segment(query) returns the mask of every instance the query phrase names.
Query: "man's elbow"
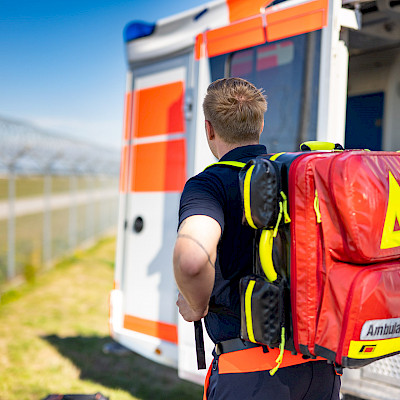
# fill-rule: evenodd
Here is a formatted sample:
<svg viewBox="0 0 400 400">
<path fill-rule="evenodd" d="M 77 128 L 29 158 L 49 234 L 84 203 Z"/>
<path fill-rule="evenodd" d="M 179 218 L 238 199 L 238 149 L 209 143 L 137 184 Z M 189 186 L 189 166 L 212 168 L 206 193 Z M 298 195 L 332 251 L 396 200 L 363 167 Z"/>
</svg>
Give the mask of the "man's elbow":
<svg viewBox="0 0 400 400">
<path fill-rule="evenodd" d="M 190 278 L 194 278 L 200 275 L 203 271 L 205 267 L 205 262 L 204 257 L 197 255 L 192 252 L 185 251 L 184 249 L 180 248 L 182 246 L 176 246 L 174 250 L 173 261 L 175 273 L 183 277 Z"/>
</svg>

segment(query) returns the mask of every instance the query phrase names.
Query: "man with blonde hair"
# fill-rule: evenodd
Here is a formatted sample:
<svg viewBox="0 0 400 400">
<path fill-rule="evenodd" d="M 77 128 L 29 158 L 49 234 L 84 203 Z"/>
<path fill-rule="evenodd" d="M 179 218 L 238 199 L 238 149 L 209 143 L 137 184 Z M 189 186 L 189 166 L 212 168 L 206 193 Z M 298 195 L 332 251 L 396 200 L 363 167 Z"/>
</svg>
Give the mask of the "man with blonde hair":
<svg viewBox="0 0 400 400">
<path fill-rule="evenodd" d="M 179 229 L 174 251 L 174 272 L 179 292 L 177 303 L 180 313 L 186 321 L 198 321 L 203 317 L 208 334 L 215 344 L 214 359 L 207 375 L 204 391 L 204 399 L 211 400 L 260 399 L 299 400 L 339 400 L 340 378 L 336 377 L 332 366 L 323 361 L 306 360 L 300 355 L 293 355 L 285 349 L 284 362 L 273 377 L 268 372 L 275 367 L 276 349 L 271 349 L 240 339 L 240 309 L 239 282 L 242 277 L 251 274 L 253 269 L 253 246 L 254 230 L 242 224 L 241 198 L 238 178 L 239 168 L 228 165 L 215 164 L 187 181 L 182 194 L 179 213 Z M 209 86 L 203 103 L 206 137 L 211 151 L 215 157 L 221 161 L 247 162 L 253 158 L 267 153 L 266 147 L 258 143 L 264 124 L 264 114 L 268 107 L 262 91 L 246 80 L 238 78 L 228 78 L 215 81 Z"/>
</svg>

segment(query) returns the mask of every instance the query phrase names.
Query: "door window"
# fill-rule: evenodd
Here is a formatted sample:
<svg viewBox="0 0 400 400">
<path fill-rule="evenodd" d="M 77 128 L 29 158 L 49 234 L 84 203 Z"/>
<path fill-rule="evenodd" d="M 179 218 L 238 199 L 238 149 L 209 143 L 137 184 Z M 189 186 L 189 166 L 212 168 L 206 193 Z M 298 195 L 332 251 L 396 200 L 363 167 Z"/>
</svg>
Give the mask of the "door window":
<svg viewBox="0 0 400 400">
<path fill-rule="evenodd" d="M 265 116 L 265 124 L 264 131 L 261 137 L 261 142 L 266 144 L 269 152 L 286 151 L 295 151 L 299 149 L 299 144 L 306 140 L 316 140 L 319 75 L 321 32 L 317 31 L 282 40 L 257 46 L 229 54 L 210 58 L 212 80 L 230 76 L 241 77 L 248 80 L 264 90 L 268 101 L 268 110 Z"/>
</svg>

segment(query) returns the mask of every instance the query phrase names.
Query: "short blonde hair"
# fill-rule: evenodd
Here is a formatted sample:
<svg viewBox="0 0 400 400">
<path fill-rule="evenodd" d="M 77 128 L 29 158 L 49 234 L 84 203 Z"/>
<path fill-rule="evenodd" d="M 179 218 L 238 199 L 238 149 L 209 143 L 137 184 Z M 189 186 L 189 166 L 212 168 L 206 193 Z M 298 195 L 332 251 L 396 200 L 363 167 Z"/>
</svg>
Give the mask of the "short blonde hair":
<svg viewBox="0 0 400 400">
<path fill-rule="evenodd" d="M 263 124 L 264 118 L 264 114 L 267 109 L 267 103 L 264 95 L 262 89 L 257 89 L 252 83 L 240 78 L 226 78 L 217 80 L 209 85 L 203 104 L 203 108 L 205 119 L 209 121 L 223 140 L 228 143 L 234 144 L 238 144 L 251 141 L 258 141 Z"/>
</svg>

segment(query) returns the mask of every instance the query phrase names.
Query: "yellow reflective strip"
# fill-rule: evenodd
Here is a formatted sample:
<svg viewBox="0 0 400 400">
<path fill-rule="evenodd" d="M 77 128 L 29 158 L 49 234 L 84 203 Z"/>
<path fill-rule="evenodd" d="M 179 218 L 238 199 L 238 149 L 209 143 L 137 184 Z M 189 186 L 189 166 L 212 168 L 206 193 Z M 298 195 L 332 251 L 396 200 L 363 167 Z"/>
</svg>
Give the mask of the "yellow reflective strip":
<svg viewBox="0 0 400 400">
<path fill-rule="evenodd" d="M 257 229 L 252 219 L 251 212 L 250 199 L 251 177 L 252 172 L 254 168 L 254 164 L 248 170 L 246 173 L 244 183 L 244 191 L 243 195 L 244 199 L 244 205 L 245 217 L 247 222 L 252 228 Z"/>
<path fill-rule="evenodd" d="M 279 226 L 280 223 L 282 218 L 283 208 L 282 202 L 279 202 L 279 206 L 280 210 L 278 216 L 278 218 L 275 227 L 273 231 L 273 237 L 276 237 L 277 235 L 278 230 Z"/>
<path fill-rule="evenodd" d="M 270 282 L 274 282 L 277 278 L 277 274 L 274 268 L 272 257 L 273 239 L 273 230 L 263 229 L 261 234 L 259 248 L 259 253 L 261 266 L 267 278 Z"/>
<path fill-rule="evenodd" d="M 269 371 L 269 373 L 272 377 L 274 375 L 279 368 L 283 360 L 285 343 L 285 327 L 282 327 L 281 330 L 281 341 L 279 346 L 280 352 L 278 356 L 275 361 L 277 364 L 273 369 Z"/>
<path fill-rule="evenodd" d="M 316 141 L 305 141 L 307 142 L 303 142 L 300 146 L 300 150 L 303 145 L 308 147 L 311 151 L 316 150 L 334 150 L 335 148 L 335 143 L 330 142 Z"/>
<path fill-rule="evenodd" d="M 316 189 L 315 191 L 314 206 L 314 210 L 316 214 L 317 223 L 321 223 L 322 219 L 321 220 L 321 215 L 319 205 L 319 199 L 318 194 Z"/>
<path fill-rule="evenodd" d="M 243 168 L 246 164 L 246 163 L 234 161 L 218 161 L 220 162 L 213 163 L 209 165 L 204 169 L 206 169 L 214 165 L 227 165 L 236 167 L 241 168 Z"/>
<path fill-rule="evenodd" d="M 283 207 L 284 219 L 285 223 L 290 223 L 291 221 L 291 219 L 289 215 L 288 210 L 287 197 L 283 191 L 280 192 L 282 199 L 283 197 Z"/>
<path fill-rule="evenodd" d="M 246 163 L 234 161 L 221 161 L 216 163 L 217 164 L 228 165 L 237 167 L 242 168 L 246 165 Z"/>
<path fill-rule="evenodd" d="M 372 341 L 350 341 L 349 350 L 347 356 L 348 358 L 359 359 L 366 359 L 380 357 L 390 354 L 395 353 L 400 351 L 400 337 L 396 338 L 384 339 Z"/>
<path fill-rule="evenodd" d="M 279 152 L 281 153 L 277 153 L 270 157 L 270 160 L 273 161 L 277 159 L 277 158 L 283 154 L 285 154 L 285 152 Z"/>
<path fill-rule="evenodd" d="M 204 170 L 214 165 L 219 164 L 217 163 L 213 163 L 204 168 Z"/>
<path fill-rule="evenodd" d="M 255 342 L 252 320 L 251 305 L 252 293 L 255 285 L 255 281 L 251 280 L 248 285 L 245 294 L 245 311 L 246 323 L 247 333 L 250 341 Z"/>
</svg>

